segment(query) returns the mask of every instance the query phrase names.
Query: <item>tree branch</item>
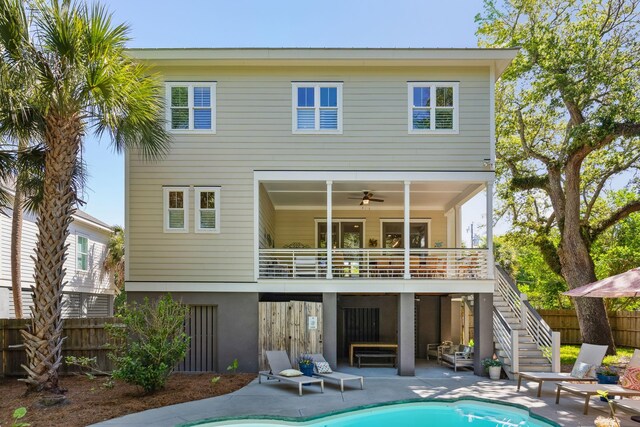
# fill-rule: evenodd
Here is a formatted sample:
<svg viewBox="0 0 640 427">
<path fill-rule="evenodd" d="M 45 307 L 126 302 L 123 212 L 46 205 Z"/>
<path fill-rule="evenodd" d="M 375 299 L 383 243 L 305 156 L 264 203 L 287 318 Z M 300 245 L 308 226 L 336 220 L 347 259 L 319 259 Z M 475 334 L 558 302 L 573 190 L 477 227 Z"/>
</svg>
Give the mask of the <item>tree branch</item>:
<svg viewBox="0 0 640 427">
<path fill-rule="evenodd" d="M 609 217 L 601 221 L 597 226 L 592 228 L 590 234 L 591 241 L 593 241 L 602 233 L 610 227 L 635 212 L 640 211 L 640 199 L 631 202 L 613 212 Z"/>
</svg>

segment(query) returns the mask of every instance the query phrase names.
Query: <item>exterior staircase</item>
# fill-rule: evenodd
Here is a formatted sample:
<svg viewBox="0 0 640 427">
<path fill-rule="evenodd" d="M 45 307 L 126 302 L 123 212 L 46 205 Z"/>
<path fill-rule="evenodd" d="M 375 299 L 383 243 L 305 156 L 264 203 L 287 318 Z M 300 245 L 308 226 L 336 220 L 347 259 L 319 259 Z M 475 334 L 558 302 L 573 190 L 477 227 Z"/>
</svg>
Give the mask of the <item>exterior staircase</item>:
<svg viewBox="0 0 640 427">
<path fill-rule="evenodd" d="M 560 372 L 560 332 L 553 332 L 550 328 L 528 301 L 525 294 L 521 294 L 510 275 L 500 267 L 496 265 L 495 276 L 496 283 L 493 300 L 493 307 L 494 344 L 496 356 L 501 360 L 505 372 L 509 378 L 513 379 L 518 372 Z"/>
</svg>

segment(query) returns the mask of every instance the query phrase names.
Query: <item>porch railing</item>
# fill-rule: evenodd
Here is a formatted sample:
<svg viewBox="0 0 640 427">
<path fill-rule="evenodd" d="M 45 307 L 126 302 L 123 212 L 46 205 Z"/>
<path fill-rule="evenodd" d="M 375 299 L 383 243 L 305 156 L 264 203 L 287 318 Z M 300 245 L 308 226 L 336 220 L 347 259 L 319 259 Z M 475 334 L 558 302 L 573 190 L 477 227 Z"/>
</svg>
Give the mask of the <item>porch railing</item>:
<svg viewBox="0 0 640 427">
<path fill-rule="evenodd" d="M 408 263 L 405 267 L 405 249 L 390 249 L 368 248 L 366 249 L 332 249 L 332 279 L 403 279 L 407 270 L 411 279 L 446 279 L 465 280 L 488 279 L 488 252 L 484 249 L 410 249 Z M 300 278 L 313 279 L 322 279 L 327 277 L 327 268 L 326 249 L 259 249 L 259 279 L 296 279 Z"/>
</svg>

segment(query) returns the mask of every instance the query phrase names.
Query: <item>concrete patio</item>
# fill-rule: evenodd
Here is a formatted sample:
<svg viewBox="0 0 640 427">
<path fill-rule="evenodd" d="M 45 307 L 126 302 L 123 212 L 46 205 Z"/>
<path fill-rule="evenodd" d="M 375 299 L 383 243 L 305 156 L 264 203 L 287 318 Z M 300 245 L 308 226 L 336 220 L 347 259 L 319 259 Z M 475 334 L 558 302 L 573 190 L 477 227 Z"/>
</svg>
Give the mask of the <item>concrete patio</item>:
<svg viewBox="0 0 640 427">
<path fill-rule="evenodd" d="M 424 362 L 418 363 L 415 377 L 398 377 L 394 368 L 354 368 L 340 364 L 340 371 L 365 375 L 365 390 L 347 385 L 343 394 L 335 384 L 325 383 L 325 393 L 321 394 L 318 386 L 307 386 L 302 397 L 297 396 L 297 386 L 270 381 L 259 385 L 257 379 L 242 389 L 228 395 L 150 410 L 95 424 L 94 427 L 174 426 L 208 418 L 251 415 L 268 415 L 294 417 L 303 417 L 365 405 L 396 400 L 422 398 L 454 398 L 470 396 L 525 405 L 535 413 L 555 421 L 565 426 L 593 426 L 595 417 L 608 414 L 606 405 L 596 399 L 592 400 L 589 416 L 582 415 L 583 399 L 563 394 L 559 405 L 555 405 L 555 385 L 545 384 L 541 400 L 535 397 L 536 384 L 531 383 L 531 390 L 524 389 L 517 393 L 515 381 L 508 380 L 492 381 L 487 378 L 475 376 L 471 371 L 458 371 Z M 619 416 L 623 427 L 634 427 L 640 424 L 630 421 L 630 416 L 620 411 Z"/>
</svg>

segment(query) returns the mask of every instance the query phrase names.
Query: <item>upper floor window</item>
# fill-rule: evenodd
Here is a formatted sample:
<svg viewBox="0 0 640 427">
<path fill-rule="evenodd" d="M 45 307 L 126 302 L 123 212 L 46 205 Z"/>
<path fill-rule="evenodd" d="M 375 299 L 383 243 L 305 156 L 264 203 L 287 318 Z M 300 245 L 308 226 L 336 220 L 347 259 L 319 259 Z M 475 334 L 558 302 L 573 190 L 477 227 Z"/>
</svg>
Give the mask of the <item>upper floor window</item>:
<svg viewBox="0 0 640 427">
<path fill-rule="evenodd" d="M 219 233 L 220 229 L 220 187 L 196 187 L 195 192 L 195 220 L 196 222 L 195 233 Z"/>
<path fill-rule="evenodd" d="M 84 271 L 88 271 L 88 256 L 89 252 L 88 245 L 88 237 L 77 235 L 77 244 L 76 249 L 77 261 L 76 266 L 77 270 Z"/>
<path fill-rule="evenodd" d="M 188 187 L 166 187 L 163 189 L 164 195 L 164 228 L 165 232 L 188 232 Z"/>
<path fill-rule="evenodd" d="M 294 133 L 342 133 L 342 83 L 292 83 L 293 101 L 293 121 L 292 125 Z"/>
<path fill-rule="evenodd" d="M 408 85 L 408 101 L 409 133 L 458 133 L 458 92 L 459 84 L 455 82 L 410 82 Z"/>
<path fill-rule="evenodd" d="M 204 82 L 200 83 L 196 82 L 191 83 L 181 82 L 172 82 L 166 84 L 167 104 L 167 120 L 169 131 L 179 132 L 182 131 L 215 133 L 215 113 L 216 83 Z"/>
</svg>

